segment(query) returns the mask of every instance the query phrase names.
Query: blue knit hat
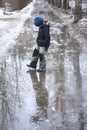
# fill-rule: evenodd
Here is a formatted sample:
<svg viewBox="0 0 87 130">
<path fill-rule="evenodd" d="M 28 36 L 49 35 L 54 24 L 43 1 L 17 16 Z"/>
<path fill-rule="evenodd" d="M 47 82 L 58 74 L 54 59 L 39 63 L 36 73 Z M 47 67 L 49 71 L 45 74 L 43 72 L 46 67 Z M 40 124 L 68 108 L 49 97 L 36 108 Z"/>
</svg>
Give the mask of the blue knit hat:
<svg viewBox="0 0 87 130">
<path fill-rule="evenodd" d="M 41 17 L 35 17 L 34 22 L 35 26 L 41 26 L 43 23 L 43 18 Z"/>
</svg>

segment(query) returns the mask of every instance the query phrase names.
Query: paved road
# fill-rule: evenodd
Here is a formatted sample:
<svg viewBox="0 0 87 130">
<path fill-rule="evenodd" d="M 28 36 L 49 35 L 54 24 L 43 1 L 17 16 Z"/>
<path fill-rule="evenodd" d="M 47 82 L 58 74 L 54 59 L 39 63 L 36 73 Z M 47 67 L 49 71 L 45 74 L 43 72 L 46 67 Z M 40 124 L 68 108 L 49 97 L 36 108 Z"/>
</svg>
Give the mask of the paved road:
<svg viewBox="0 0 87 130">
<path fill-rule="evenodd" d="M 9 51 L 5 61 L 2 65 L 0 72 L 0 130 L 58 130 L 87 130 L 87 54 L 84 52 L 82 52 L 78 42 L 71 37 L 68 32 L 67 26 L 63 24 L 61 20 L 56 16 L 55 16 L 53 11 L 46 3 L 39 1 L 35 4 L 34 10 L 32 14 L 32 18 L 27 20 L 24 25 L 24 27 L 16 42 L 18 43 Z M 47 62 L 47 71 L 43 73 L 31 72 L 27 74 L 27 70 L 26 64 L 30 62 L 33 48 L 35 47 L 35 42 L 37 34 L 37 28 L 34 27 L 33 23 L 33 19 L 36 15 L 40 15 L 49 20 L 51 25 L 51 42 L 52 42 L 50 47 L 46 58 Z"/>
</svg>

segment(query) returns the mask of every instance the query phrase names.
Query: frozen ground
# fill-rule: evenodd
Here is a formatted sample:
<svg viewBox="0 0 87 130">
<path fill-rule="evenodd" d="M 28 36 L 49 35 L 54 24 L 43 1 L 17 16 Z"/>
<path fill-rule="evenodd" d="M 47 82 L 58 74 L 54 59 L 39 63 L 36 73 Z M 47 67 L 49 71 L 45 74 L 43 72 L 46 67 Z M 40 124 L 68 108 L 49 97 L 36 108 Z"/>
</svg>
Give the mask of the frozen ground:
<svg viewBox="0 0 87 130">
<path fill-rule="evenodd" d="M 16 43 L 15 41 L 18 36 L 22 31 L 22 26 L 23 28 L 24 22 L 25 22 L 27 18 L 31 18 L 31 13 L 33 9 L 33 6 L 34 2 L 31 2 L 29 5 L 20 11 L 18 11 L 12 12 L 12 15 L 5 15 L 4 16 L 3 11 L 4 10 L 0 9 L 0 61 L 3 59 L 6 54 L 7 50 L 12 47 L 12 46 L 16 44 Z"/>
<path fill-rule="evenodd" d="M 7 50 L 15 44 L 15 40 L 18 36 L 21 31 L 22 33 L 22 29 L 23 25 L 27 18 L 32 17 L 31 15 L 32 9 L 33 11 L 33 6 L 35 1 L 32 2 L 26 7 L 20 11 L 16 11 L 11 14 L 13 15 L 4 15 L 3 13 L 3 9 L 0 9 L 0 26 L 1 24 L 0 29 L 0 62 L 3 59 L 6 54 Z M 84 48 L 84 44 L 83 46 L 82 42 L 85 44 L 87 40 L 86 41 L 87 31 L 87 17 L 84 18 L 77 23 L 78 24 L 72 25 L 72 23 L 73 19 L 70 13 L 70 15 L 64 14 L 66 13 L 61 13 L 61 10 L 57 10 L 59 11 L 58 15 L 61 19 L 62 20 L 65 22 L 63 23 L 69 25 L 69 30 L 71 34 L 75 38 L 81 43 Z M 71 0 L 70 5 L 73 9 L 74 7 L 74 2 L 72 1 Z M 83 3 L 83 9 L 87 8 L 87 4 L 85 3 Z"/>
<path fill-rule="evenodd" d="M 78 23 L 74 24 L 73 21 L 74 18 L 72 14 L 73 11 L 72 11 L 75 5 L 76 4 L 72 1 L 74 0 L 70 1 L 69 6 L 70 4 L 71 10 L 68 14 L 67 11 L 59 9 L 56 10 L 55 8 L 56 11 L 55 14 L 60 17 L 60 18 L 66 26 L 67 25 L 68 25 L 68 29 L 69 33 L 73 36 L 73 38 L 77 39 L 77 40 L 80 44 L 82 48 L 85 48 L 86 47 L 87 50 L 87 47 L 84 45 L 86 45 L 87 39 L 87 2 L 83 2 L 82 7 L 84 13 L 85 11 L 85 16 L 83 12 L 83 18 L 81 20 L 80 19 Z M 59 13 L 56 13 L 57 12 Z"/>
<path fill-rule="evenodd" d="M 87 54 L 86 49 L 82 51 L 82 46 L 80 46 L 80 42 L 76 41 L 78 40 L 82 42 L 82 39 L 73 38 L 78 35 L 77 33 L 74 37 L 74 32 L 78 31 L 77 28 L 78 22 L 76 26 L 72 24 L 72 16 L 59 12 L 60 16 L 61 17 L 57 17 L 55 10 L 54 10 L 42 0 L 38 0 L 35 4 L 31 2 L 31 4 L 21 11 L 15 12 L 10 16 L 4 16 L 8 18 L 1 18 L 1 22 L 3 21 L 2 27 L 3 26 L 7 27 L 7 32 L 4 27 L 2 38 L 3 37 L 5 44 L 1 43 L 2 50 L 0 59 L 1 61 L 4 60 L 0 67 L 0 130 L 60 130 L 87 130 Z M 36 40 L 37 30 L 33 24 L 33 19 L 36 15 L 40 15 L 49 20 L 51 25 L 50 29 L 51 29 L 51 45 L 48 51 L 47 58 L 46 57 L 47 65 L 47 69 L 45 73 L 31 72 L 27 73 L 28 67 L 27 69 L 26 64 L 30 62 L 33 48 Z M 82 31 L 84 23 L 83 25 L 84 20 L 79 21 L 82 26 Z M 18 25 L 19 29 L 14 29 Z M 14 36 L 12 32 L 17 32 Z M 28 11 L 31 9 L 32 13 Z M 82 36 L 82 33 L 79 34 Z M 9 52 L 6 51 L 9 49 Z M 9 40 L 11 37 L 11 41 Z"/>
</svg>

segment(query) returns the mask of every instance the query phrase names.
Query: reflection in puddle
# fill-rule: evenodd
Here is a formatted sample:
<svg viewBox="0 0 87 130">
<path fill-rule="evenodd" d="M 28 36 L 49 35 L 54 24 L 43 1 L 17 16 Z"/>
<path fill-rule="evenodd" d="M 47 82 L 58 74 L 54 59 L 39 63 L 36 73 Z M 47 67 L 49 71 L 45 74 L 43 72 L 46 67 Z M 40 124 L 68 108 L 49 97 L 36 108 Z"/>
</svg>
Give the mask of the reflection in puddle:
<svg viewBox="0 0 87 130">
<path fill-rule="evenodd" d="M 47 118 L 47 114 L 48 102 L 48 95 L 47 91 L 45 87 L 45 74 L 46 76 L 45 72 L 37 74 L 40 76 L 38 78 L 37 75 L 34 71 L 30 71 L 29 73 L 32 80 L 33 87 L 35 91 L 36 99 L 37 107 L 37 111 L 36 115 L 32 117 L 32 121 L 35 121 L 36 122 L 40 120 L 43 120 L 43 118 Z"/>
</svg>

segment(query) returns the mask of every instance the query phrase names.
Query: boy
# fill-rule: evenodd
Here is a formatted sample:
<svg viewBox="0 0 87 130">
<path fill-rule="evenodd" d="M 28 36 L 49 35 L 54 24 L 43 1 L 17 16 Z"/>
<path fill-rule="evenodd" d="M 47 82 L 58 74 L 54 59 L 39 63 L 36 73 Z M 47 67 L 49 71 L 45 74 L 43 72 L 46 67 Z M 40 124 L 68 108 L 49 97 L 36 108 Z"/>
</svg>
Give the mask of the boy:
<svg viewBox="0 0 87 130">
<path fill-rule="evenodd" d="M 42 72 L 46 70 L 46 64 L 45 57 L 45 53 L 48 49 L 50 45 L 50 35 L 49 30 L 50 32 L 50 27 L 47 21 L 44 21 L 42 17 L 35 17 L 34 22 L 35 26 L 39 27 L 38 35 L 37 40 L 37 48 L 34 49 L 32 56 L 33 57 L 31 62 L 30 65 L 27 65 L 30 69 L 35 70 L 36 70 L 38 59 L 40 60 L 39 69 L 36 71 L 41 72 Z"/>
</svg>

